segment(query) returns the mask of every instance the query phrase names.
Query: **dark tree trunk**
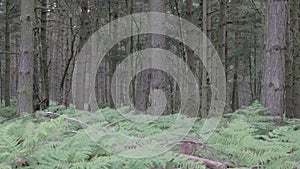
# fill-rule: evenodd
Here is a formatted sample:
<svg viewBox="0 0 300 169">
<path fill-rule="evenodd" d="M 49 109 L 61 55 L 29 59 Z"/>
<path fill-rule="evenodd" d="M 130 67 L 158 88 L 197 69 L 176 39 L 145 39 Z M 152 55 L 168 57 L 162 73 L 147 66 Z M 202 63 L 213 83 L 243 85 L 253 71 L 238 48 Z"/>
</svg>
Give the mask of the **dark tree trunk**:
<svg viewBox="0 0 300 169">
<path fill-rule="evenodd" d="M 5 93 L 4 94 L 5 106 L 10 106 L 11 89 L 10 88 L 11 71 L 10 70 L 11 60 L 11 56 L 10 52 L 11 48 L 10 41 L 11 43 L 11 25 L 10 20 L 11 22 L 10 16 L 11 2 L 10 0 L 6 0 L 6 8 L 5 27 L 5 50 L 7 53 L 6 52 L 5 63 L 5 80 L 4 89 Z"/>
<path fill-rule="evenodd" d="M 42 9 L 41 12 L 41 25 L 40 32 L 41 48 L 40 67 L 41 87 L 41 101 L 42 101 L 41 105 L 41 109 L 46 109 L 49 105 L 49 85 L 48 70 L 48 66 L 47 62 L 48 58 L 48 53 L 47 34 L 47 11 L 46 9 Z M 47 0 L 42 0 L 41 3 L 41 4 L 43 8 L 47 8 Z"/>
</svg>

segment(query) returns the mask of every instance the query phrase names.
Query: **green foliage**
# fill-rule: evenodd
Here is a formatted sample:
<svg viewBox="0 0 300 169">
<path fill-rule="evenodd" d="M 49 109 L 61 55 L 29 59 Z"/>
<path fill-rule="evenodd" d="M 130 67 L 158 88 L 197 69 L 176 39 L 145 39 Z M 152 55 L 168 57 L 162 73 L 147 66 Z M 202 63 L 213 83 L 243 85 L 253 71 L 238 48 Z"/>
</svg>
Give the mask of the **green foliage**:
<svg viewBox="0 0 300 169">
<path fill-rule="evenodd" d="M 6 106 L 5 108 L 3 103 L 0 107 L 0 124 L 3 121 L 8 118 L 9 119 L 15 117 L 17 113 L 17 107 L 16 109 L 17 101 L 15 100 L 11 100 L 11 106 L 7 107 Z"/>
<path fill-rule="evenodd" d="M 4 124 L 0 126 L 0 168 L 6 169 L 15 168 L 22 168 L 63 169 L 67 168 L 80 169 L 116 169 L 123 168 L 133 169 L 164 168 L 168 169 L 177 168 L 205 168 L 203 163 L 180 157 L 174 156 L 172 152 L 189 154 L 189 148 L 177 142 L 177 146 L 168 152 L 152 158 L 138 159 L 134 159 L 124 158 L 110 153 L 102 149 L 107 145 L 121 146 L 121 142 L 126 140 L 112 141 L 111 136 L 101 137 L 102 140 L 91 139 L 91 134 L 98 135 L 90 127 L 101 129 L 98 131 L 117 131 L 127 135 L 143 138 L 159 134 L 170 128 L 175 121 L 177 115 L 162 116 L 149 123 L 134 123 L 123 118 L 125 117 L 132 118 L 136 116 L 129 111 L 123 116 L 119 115 L 119 111 L 126 112 L 126 108 L 117 111 L 107 108 L 100 110 L 95 113 L 90 113 L 83 111 L 77 111 L 73 108 L 65 109 L 64 107 L 52 105 L 46 112 L 56 112 L 52 113 L 38 112 L 33 115 L 28 115 L 18 119 L 12 120 L 7 120 Z M 293 119 L 285 119 L 285 126 L 275 126 L 272 120 L 274 117 L 267 116 L 268 111 L 256 102 L 247 108 L 239 110 L 234 113 L 225 115 L 216 131 L 208 141 L 202 145 L 195 146 L 191 155 L 197 156 L 215 161 L 224 162 L 229 162 L 245 168 L 258 165 L 262 168 L 300 168 L 300 147 L 299 143 L 300 137 L 300 133 L 299 120 Z M 123 150 L 123 154 L 135 153 L 141 146 L 145 146 L 145 150 L 149 151 L 154 150 L 159 146 L 154 141 L 149 145 L 134 145 L 133 143 Z M 196 141 L 202 125 L 202 121 L 197 121 L 187 138 L 194 138 Z M 152 116 L 144 115 L 139 115 L 139 120 L 148 121 Z"/>
<path fill-rule="evenodd" d="M 300 147 L 299 143 L 300 135 L 300 131 L 295 125 L 279 126 L 275 126 L 272 121 L 275 117 L 267 116 L 268 111 L 256 102 L 248 108 L 235 112 L 229 120 L 227 120 L 226 124 L 222 127 L 211 137 L 209 142 L 211 146 L 215 147 L 229 154 L 232 161 L 243 166 L 251 166 L 260 165 L 266 168 L 300 168 L 300 158 L 299 153 Z M 287 121 L 289 123 L 288 118 Z"/>
</svg>

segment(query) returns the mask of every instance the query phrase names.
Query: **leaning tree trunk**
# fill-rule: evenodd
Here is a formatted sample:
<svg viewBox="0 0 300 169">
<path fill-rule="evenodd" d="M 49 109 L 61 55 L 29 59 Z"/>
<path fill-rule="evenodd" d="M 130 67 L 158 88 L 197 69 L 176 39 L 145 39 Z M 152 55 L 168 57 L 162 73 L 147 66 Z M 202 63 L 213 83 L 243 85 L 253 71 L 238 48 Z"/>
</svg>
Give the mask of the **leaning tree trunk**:
<svg viewBox="0 0 300 169">
<path fill-rule="evenodd" d="M 10 106 L 10 99 L 11 95 L 10 84 L 10 69 L 11 59 L 10 48 L 11 34 L 10 17 L 10 10 L 11 6 L 10 2 L 11 2 L 10 0 L 6 0 L 6 10 L 5 27 L 5 50 L 7 53 L 6 52 L 5 63 L 5 80 L 4 89 L 5 93 L 4 94 L 5 106 Z"/>
<path fill-rule="evenodd" d="M 18 73 L 19 74 L 18 79 L 18 113 L 26 112 L 31 113 L 33 112 L 33 29 L 34 23 L 33 25 L 34 17 L 34 0 L 22 0 L 21 3 L 21 44 L 20 59 L 20 63 Z"/>
<path fill-rule="evenodd" d="M 286 13 L 287 0 L 267 0 L 266 3 L 267 11 L 266 15 L 265 36 L 265 41 L 266 45 L 265 50 L 265 61 L 263 78 L 262 85 L 263 83 L 262 94 L 262 98 L 261 100 L 262 104 L 270 110 L 272 115 L 277 116 L 282 116 L 284 112 L 284 94 L 285 68 L 284 59 L 285 55 L 284 51 L 285 45 L 285 34 L 287 16 Z"/>
</svg>

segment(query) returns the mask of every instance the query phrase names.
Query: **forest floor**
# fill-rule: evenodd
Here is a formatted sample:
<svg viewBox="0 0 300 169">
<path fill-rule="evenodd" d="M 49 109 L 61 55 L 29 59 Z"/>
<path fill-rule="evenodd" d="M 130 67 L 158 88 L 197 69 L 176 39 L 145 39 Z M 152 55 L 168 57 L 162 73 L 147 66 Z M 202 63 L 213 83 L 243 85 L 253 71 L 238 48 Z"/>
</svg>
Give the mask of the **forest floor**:
<svg viewBox="0 0 300 169">
<path fill-rule="evenodd" d="M 72 107 L 67 109 L 62 106 L 58 106 L 53 103 L 47 110 L 38 112 L 34 114 L 23 114 L 21 118 L 13 118 L 16 114 L 16 102 L 14 101 L 12 106 L 6 108 L 1 105 L 0 114 L 0 169 L 19 168 L 48 169 L 65 169 L 69 168 L 80 169 L 98 169 L 102 168 L 117 169 L 123 168 L 127 169 L 160 168 L 172 169 L 179 168 L 268 168 L 275 169 L 279 168 L 286 169 L 300 168 L 300 120 L 294 119 L 284 119 L 284 125 L 276 126 L 273 122 L 274 117 L 267 116 L 268 111 L 257 102 L 246 108 L 223 116 L 217 128 L 205 142 L 201 141 L 201 131 L 204 124 L 203 119 L 196 119 L 192 129 L 181 139 L 172 135 L 177 118 L 180 118 L 181 124 L 189 123 L 191 119 L 187 117 L 182 117 L 177 114 L 159 117 L 153 120 L 151 116 L 139 114 L 138 119 L 146 123 L 138 123 L 131 121 L 138 117 L 128 111 L 125 118 L 118 113 L 125 112 L 126 108 L 117 110 L 106 108 L 93 113 L 82 111 L 77 111 Z"/>
</svg>

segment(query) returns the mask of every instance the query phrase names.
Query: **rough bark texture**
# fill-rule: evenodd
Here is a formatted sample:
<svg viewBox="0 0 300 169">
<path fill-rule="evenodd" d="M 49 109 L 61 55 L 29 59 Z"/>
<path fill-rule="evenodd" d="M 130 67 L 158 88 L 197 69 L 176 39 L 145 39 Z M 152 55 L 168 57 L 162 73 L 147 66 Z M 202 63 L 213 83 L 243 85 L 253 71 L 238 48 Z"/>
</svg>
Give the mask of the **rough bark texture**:
<svg viewBox="0 0 300 169">
<path fill-rule="evenodd" d="M 267 11 L 266 15 L 265 40 L 266 45 L 265 50 L 265 59 L 264 72 L 262 84 L 263 84 L 262 94 L 262 98 L 261 100 L 262 104 L 270 110 L 272 115 L 277 116 L 283 115 L 284 111 L 284 93 L 285 67 L 284 60 L 285 52 L 284 54 L 285 42 L 285 33 L 287 16 L 286 11 L 287 0 L 267 0 L 266 3 Z"/>
<path fill-rule="evenodd" d="M 33 111 L 33 29 L 34 25 L 33 21 L 34 13 L 34 1 L 32 0 L 22 0 L 21 3 L 21 49 L 19 70 L 18 85 L 18 112 L 20 113 L 25 112 L 32 113 Z"/>
</svg>

